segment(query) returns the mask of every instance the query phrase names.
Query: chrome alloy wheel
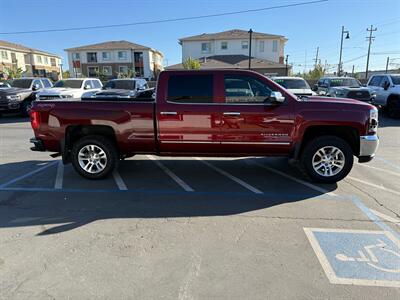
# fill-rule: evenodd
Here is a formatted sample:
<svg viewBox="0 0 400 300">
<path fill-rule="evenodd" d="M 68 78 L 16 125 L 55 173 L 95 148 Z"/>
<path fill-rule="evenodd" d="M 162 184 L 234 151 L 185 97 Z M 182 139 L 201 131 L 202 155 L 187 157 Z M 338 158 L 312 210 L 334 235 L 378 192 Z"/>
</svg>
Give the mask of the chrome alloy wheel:
<svg viewBox="0 0 400 300">
<path fill-rule="evenodd" d="M 95 174 L 99 173 L 105 169 L 107 165 L 107 156 L 105 152 L 101 148 L 96 145 L 86 145 L 79 151 L 78 156 L 78 160 L 80 167 L 88 173 Z"/>
<path fill-rule="evenodd" d="M 335 175 L 339 173 L 344 168 L 345 164 L 345 157 L 343 152 L 339 148 L 332 146 L 325 146 L 317 151 L 314 155 L 312 161 L 312 165 L 315 172 L 322 176 L 326 177 L 330 177 Z"/>
</svg>

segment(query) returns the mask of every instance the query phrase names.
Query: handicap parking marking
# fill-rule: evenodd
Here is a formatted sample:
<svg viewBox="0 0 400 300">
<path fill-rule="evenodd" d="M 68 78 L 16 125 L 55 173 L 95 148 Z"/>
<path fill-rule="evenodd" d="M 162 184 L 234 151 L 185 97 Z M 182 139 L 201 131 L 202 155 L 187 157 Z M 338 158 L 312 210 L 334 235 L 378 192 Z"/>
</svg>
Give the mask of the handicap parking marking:
<svg viewBox="0 0 400 300">
<path fill-rule="evenodd" d="M 333 284 L 344 284 L 370 286 L 400 287 L 400 241 L 395 235 L 388 231 L 353 230 L 341 229 L 311 228 L 303 228 L 329 280 Z"/>
</svg>

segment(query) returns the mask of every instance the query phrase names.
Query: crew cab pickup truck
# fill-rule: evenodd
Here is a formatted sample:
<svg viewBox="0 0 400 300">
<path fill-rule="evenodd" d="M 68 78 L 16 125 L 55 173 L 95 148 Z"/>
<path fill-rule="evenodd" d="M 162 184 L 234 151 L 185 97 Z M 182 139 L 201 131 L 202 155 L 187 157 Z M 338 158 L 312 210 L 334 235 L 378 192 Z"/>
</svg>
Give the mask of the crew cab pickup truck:
<svg viewBox="0 0 400 300">
<path fill-rule="evenodd" d="M 35 145 L 31 149 L 35 151 L 48 151 L 55 152 L 52 156 L 62 155 L 64 163 L 71 162 L 78 173 L 89 179 L 102 178 L 114 170 L 120 160 L 138 154 L 152 154 L 162 156 L 286 156 L 297 162 L 301 169 L 313 181 L 331 183 L 343 179 L 351 170 L 354 156 L 358 157 L 360 163 L 372 160 L 378 145 L 377 129 L 378 121 L 377 109 L 370 104 L 350 99 L 310 97 L 299 98 L 261 74 L 246 70 L 210 70 L 186 71 L 163 71 L 159 76 L 156 91 L 156 99 L 141 99 L 129 101 L 70 101 L 35 101 L 31 113 L 31 123 L 35 136 L 31 141 Z"/>
<path fill-rule="evenodd" d="M 367 85 L 370 90 L 372 94 L 372 103 L 385 109 L 389 117 L 394 118 L 400 118 L 400 74 L 384 74 L 380 75 L 373 75 L 369 80 Z"/>
</svg>

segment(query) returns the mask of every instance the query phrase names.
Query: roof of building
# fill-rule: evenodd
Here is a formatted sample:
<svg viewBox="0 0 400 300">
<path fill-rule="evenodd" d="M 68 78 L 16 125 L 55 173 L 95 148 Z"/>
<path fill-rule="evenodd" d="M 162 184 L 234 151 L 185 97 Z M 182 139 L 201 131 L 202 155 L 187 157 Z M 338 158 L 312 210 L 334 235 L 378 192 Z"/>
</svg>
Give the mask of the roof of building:
<svg viewBox="0 0 400 300">
<path fill-rule="evenodd" d="M 55 54 L 50 53 L 40 50 L 28 47 L 18 44 L 2 40 L 0 40 L 0 48 L 4 48 L 11 49 L 18 51 L 32 53 L 41 54 L 54 57 L 61 58 L 61 57 Z"/>
<path fill-rule="evenodd" d="M 91 50 L 150 50 L 155 51 L 161 54 L 163 54 L 161 52 L 152 48 L 142 45 L 134 43 L 125 40 L 121 40 L 119 41 L 110 41 L 99 43 L 82 46 L 65 49 L 65 51 L 70 51 Z"/>
<path fill-rule="evenodd" d="M 248 56 L 244 55 L 214 55 L 216 56 L 205 57 L 198 59 L 201 65 L 201 69 L 248 69 Z M 286 68 L 286 65 L 278 63 L 263 59 L 260 59 L 252 57 L 251 60 L 251 69 L 261 69 L 282 68 Z M 165 68 L 171 70 L 176 70 L 183 69 L 183 63 L 172 65 Z"/>
<path fill-rule="evenodd" d="M 198 35 L 187 37 L 185 37 L 178 40 L 180 41 L 195 41 L 210 40 L 233 39 L 247 39 L 249 38 L 249 34 L 247 30 L 233 29 L 234 30 L 230 30 L 216 33 L 211 33 L 209 34 L 205 33 Z M 287 40 L 284 36 L 280 35 L 266 34 L 268 33 L 253 32 L 252 37 L 256 39 L 267 38 L 281 38 Z"/>
</svg>

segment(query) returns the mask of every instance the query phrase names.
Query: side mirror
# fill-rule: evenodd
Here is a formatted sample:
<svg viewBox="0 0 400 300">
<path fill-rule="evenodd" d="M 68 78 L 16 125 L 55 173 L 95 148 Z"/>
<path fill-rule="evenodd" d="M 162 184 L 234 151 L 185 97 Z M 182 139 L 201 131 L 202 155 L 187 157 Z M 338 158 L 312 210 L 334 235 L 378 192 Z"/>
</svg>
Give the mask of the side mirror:
<svg viewBox="0 0 400 300">
<path fill-rule="evenodd" d="M 384 90 L 387 90 L 390 86 L 390 84 L 387 80 L 384 84 Z"/>
<path fill-rule="evenodd" d="M 88 83 L 87 85 L 85 85 L 84 89 L 86 90 L 91 89 L 91 87 Z"/>
<path fill-rule="evenodd" d="M 313 91 L 315 92 L 318 91 L 318 85 L 316 84 L 314 84 L 312 90 Z"/>
<path fill-rule="evenodd" d="M 279 92 L 275 92 L 273 91 L 269 97 L 269 100 L 274 103 L 283 103 L 285 101 L 285 97 Z"/>
<path fill-rule="evenodd" d="M 39 84 L 35 84 L 32 86 L 32 90 L 35 91 L 39 90 L 40 89 L 40 85 Z"/>
</svg>

